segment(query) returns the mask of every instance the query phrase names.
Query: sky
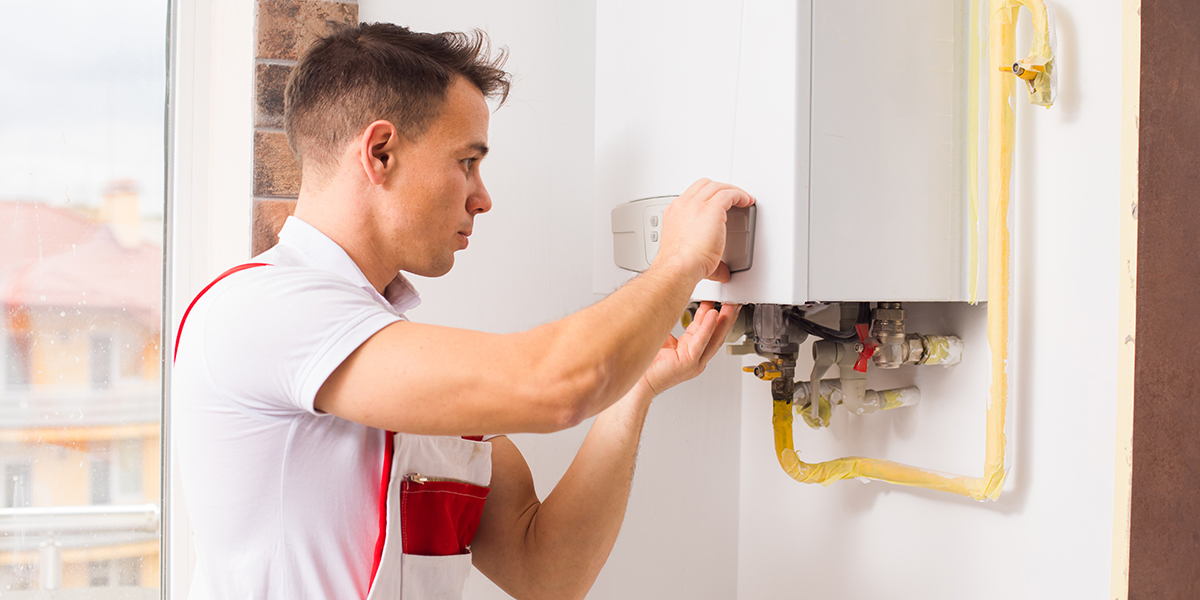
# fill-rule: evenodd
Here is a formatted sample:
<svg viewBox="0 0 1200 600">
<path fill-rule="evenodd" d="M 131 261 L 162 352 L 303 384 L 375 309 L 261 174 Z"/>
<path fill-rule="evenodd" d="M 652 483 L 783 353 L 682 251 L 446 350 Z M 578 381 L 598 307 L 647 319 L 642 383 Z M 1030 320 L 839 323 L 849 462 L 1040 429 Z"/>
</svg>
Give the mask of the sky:
<svg viewBox="0 0 1200 600">
<path fill-rule="evenodd" d="M 166 85 L 167 0 L 121 0 L 105 2 L 90 0 L 62 0 L 54 2 L 7 3 L 5 35 L 0 36 L 0 200 L 42 201 L 57 206 L 74 205 L 97 206 L 109 181 L 131 179 L 140 187 L 140 209 L 147 216 L 163 214 L 165 161 L 164 136 Z"/>
</svg>

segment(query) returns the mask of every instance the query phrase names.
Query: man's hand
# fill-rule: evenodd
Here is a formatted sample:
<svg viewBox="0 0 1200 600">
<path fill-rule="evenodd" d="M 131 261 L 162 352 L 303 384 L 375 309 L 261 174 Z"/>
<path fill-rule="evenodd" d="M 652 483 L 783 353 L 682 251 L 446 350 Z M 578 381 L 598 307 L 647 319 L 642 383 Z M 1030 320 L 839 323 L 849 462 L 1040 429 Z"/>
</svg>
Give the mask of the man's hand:
<svg viewBox="0 0 1200 600">
<path fill-rule="evenodd" d="M 492 481 L 479 529 L 472 545 L 473 563 L 482 573 L 515 598 L 571 599 L 585 597 L 606 561 L 617 538 L 626 507 L 641 430 L 654 394 L 696 376 L 721 346 L 741 307 L 730 303 L 715 311 L 711 302 L 703 302 L 690 326 L 679 338 L 669 337 L 644 375 L 622 399 L 598 415 L 571 466 L 544 502 L 539 502 L 528 466 L 515 445 L 506 436 L 492 438 Z"/>
<path fill-rule="evenodd" d="M 670 334 L 643 377 L 647 386 L 657 395 L 678 384 L 691 379 L 702 373 L 708 362 L 721 347 L 740 311 L 740 305 L 724 304 L 718 312 L 711 301 L 701 302 L 691 323 L 678 339 Z"/>
<path fill-rule="evenodd" d="M 730 277 L 728 267 L 721 259 L 724 250 L 727 212 L 732 207 L 745 207 L 754 204 L 754 198 L 738 187 L 701 178 L 671 203 L 664 212 L 662 236 L 656 261 L 680 261 L 700 277 L 726 283 Z"/>
</svg>

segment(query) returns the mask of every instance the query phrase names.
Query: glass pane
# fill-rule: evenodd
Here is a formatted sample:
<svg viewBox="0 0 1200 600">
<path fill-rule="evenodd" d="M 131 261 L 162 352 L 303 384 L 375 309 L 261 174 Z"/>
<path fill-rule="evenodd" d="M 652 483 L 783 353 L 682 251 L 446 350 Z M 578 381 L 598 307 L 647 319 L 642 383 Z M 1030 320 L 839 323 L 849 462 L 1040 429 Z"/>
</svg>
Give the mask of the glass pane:
<svg viewBox="0 0 1200 600">
<path fill-rule="evenodd" d="M 167 3 L 161 0 L 61 1 L 6 5 L 7 29 L 0 42 L 0 77 L 6 92 L 0 95 L 0 472 L 5 477 L 0 505 L 0 598 L 59 597 L 18 590 L 100 587 L 125 589 L 120 598 L 156 597 L 159 584 L 160 381 L 165 141 Z"/>
</svg>

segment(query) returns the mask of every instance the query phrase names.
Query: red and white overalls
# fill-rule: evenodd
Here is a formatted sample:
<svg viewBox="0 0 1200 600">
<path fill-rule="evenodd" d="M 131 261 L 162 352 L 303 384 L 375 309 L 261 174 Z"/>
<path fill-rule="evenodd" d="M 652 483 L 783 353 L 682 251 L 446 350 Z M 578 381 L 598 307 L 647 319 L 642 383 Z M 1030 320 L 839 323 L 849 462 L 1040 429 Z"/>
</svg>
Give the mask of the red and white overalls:
<svg viewBox="0 0 1200 600">
<path fill-rule="evenodd" d="M 461 598 L 471 567 L 469 548 L 478 527 L 491 478 L 491 444 L 476 438 L 387 433 L 379 491 L 379 528 L 367 600 L 413 600 Z M 224 277 L 266 263 L 251 263 L 231 268 L 203 289 L 184 313 L 176 340 L 176 354 L 187 317 L 197 300 Z"/>
<path fill-rule="evenodd" d="M 395 442 L 388 444 L 392 456 L 382 519 L 384 536 L 377 545 L 375 570 L 368 600 L 405 599 L 462 598 L 464 585 L 471 568 L 471 558 L 468 548 L 476 532 L 491 476 L 491 444 L 473 439 L 405 434 L 395 434 Z"/>
</svg>

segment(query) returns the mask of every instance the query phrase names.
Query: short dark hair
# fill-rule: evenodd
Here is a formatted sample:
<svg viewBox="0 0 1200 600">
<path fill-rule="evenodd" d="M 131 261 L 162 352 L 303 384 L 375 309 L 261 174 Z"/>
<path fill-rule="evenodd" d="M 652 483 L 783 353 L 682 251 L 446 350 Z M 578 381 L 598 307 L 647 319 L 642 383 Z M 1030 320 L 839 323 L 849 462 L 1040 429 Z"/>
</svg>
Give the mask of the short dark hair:
<svg viewBox="0 0 1200 600">
<path fill-rule="evenodd" d="M 510 89 L 510 75 L 502 69 L 508 51 L 502 48 L 493 56 L 487 36 L 483 31 L 431 33 L 414 32 L 404 27 L 386 23 L 370 23 L 340 30 L 316 42 L 308 48 L 290 74 L 285 91 L 284 123 L 289 143 L 302 166 L 310 161 L 318 166 L 332 166 L 338 158 L 337 153 L 374 121 L 386 118 L 403 136 L 417 140 L 440 114 L 450 84 L 458 77 L 464 77 L 488 97 L 504 102 Z"/>
</svg>

